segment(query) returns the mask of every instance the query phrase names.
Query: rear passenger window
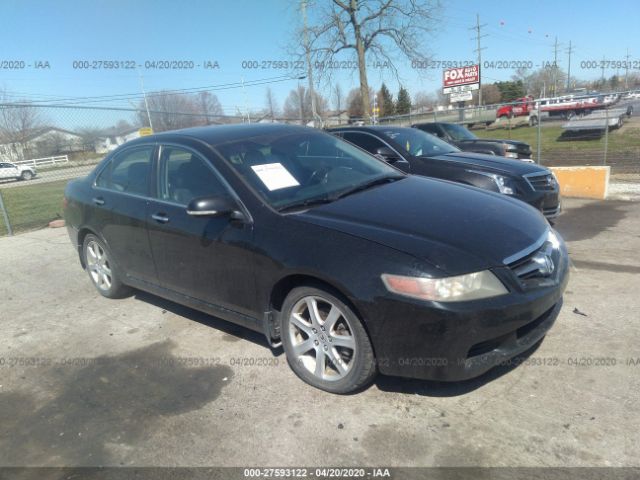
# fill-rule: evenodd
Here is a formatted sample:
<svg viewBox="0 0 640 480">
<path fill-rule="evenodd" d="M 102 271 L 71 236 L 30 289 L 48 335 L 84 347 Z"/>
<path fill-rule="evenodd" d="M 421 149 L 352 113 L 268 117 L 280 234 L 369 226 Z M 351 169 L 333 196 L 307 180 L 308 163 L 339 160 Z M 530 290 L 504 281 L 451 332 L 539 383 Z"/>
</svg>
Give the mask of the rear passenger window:
<svg viewBox="0 0 640 480">
<path fill-rule="evenodd" d="M 161 151 L 157 194 L 160 199 L 187 206 L 193 198 L 224 195 L 229 193 L 226 187 L 203 158 L 192 152 L 178 147 L 163 146 Z"/>
<path fill-rule="evenodd" d="M 150 196 L 149 179 L 151 169 L 154 146 L 147 146 L 124 151 L 113 158 L 104 170 L 100 174 L 96 181 L 97 186 L 121 192 L 145 196 Z"/>
</svg>

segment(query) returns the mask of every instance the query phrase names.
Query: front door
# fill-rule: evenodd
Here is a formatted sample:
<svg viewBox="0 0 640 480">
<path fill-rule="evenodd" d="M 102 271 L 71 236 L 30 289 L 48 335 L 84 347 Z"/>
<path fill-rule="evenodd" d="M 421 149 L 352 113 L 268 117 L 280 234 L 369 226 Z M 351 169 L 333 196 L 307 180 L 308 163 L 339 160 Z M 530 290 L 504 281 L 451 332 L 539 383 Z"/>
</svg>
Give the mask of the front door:
<svg viewBox="0 0 640 480">
<path fill-rule="evenodd" d="M 196 299 L 248 315 L 255 314 L 255 292 L 253 262 L 253 253 L 250 247 L 253 234 L 252 224 L 233 220 L 227 216 L 215 217 L 200 217 L 187 214 L 186 207 L 193 198 L 220 195 L 233 196 L 230 188 L 208 160 L 203 155 L 187 147 L 164 145 L 161 147 L 156 179 L 155 199 L 151 201 L 149 208 L 148 229 L 151 246 L 161 286 Z"/>
</svg>

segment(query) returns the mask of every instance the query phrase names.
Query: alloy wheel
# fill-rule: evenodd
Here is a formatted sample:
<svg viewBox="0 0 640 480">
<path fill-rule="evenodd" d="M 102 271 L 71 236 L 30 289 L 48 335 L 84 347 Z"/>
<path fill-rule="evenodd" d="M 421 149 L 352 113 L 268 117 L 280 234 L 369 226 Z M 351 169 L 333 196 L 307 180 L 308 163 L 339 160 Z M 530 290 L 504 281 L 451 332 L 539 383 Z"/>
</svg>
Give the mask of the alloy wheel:
<svg viewBox="0 0 640 480">
<path fill-rule="evenodd" d="M 113 281 L 111 267 L 109 259 L 103 247 L 98 243 L 94 241 L 90 241 L 87 245 L 86 250 L 86 263 L 92 279 L 96 286 L 101 290 L 106 291 L 110 289 Z"/>
<path fill-rule="evenodd" d="M 328 300 L 318 296 L 306 296 L 299 300 L 292 309 L 289 321 L 289 334 L 294 360 L 319 379 L 327 381 L 335 381 L 344 378 L 350 371 L 356 357 L 356 341 L 353 328 L 340 308 Z"/>
</svg>

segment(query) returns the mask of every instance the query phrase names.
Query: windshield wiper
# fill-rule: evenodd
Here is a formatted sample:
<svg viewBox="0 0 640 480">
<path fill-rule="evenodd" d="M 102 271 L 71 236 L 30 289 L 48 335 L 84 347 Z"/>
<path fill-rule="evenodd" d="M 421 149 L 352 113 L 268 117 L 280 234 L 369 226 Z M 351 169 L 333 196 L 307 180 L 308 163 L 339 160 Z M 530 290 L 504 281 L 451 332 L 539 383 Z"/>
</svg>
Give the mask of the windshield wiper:
<svg viewBox="0 0 640 480">
<path fill-rule="evenodd" d="M 392 176 L 388 176 L 380 177 L 376 178 L 364 183 L 338 193 L 330 198 L 334 200 L 345 197 L 354 193 L 361 191 L 366 190 L 374 186 L 392 182 L 401 179 L 405 177 L 404 175 L 394 175 Z"/>
<path fill-rule="evenodd" d="M 325 196 L 313 198 L 291 203 L 284 206 L 278 209 L 279 212 L 285 212 L 290 210 L 308 207 L 316 205 L 329 203 L 333 202 L 336 198 Z"/>
</svg>

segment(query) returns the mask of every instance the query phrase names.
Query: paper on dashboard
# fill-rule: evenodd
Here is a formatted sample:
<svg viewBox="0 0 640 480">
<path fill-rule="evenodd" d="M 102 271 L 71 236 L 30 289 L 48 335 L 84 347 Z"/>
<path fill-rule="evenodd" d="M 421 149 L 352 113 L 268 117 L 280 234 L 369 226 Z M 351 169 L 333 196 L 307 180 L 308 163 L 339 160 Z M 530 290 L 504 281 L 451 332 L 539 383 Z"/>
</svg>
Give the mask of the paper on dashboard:
<svg viewBox="0 0 640 480">
<path fill-rule="evenodd" d="M 275 163 L 266 164 L 251 166 L 252 169 L 268 189 L 271 191 L 299 185 L 299 183 L 281 163 L 277 162 Z"/>
</svg>

